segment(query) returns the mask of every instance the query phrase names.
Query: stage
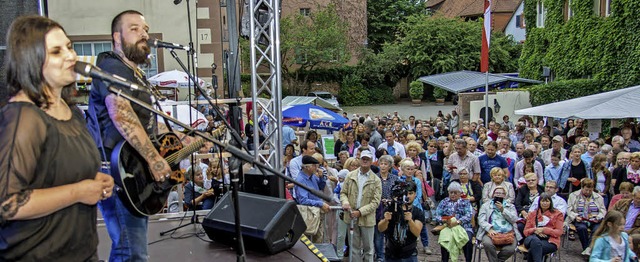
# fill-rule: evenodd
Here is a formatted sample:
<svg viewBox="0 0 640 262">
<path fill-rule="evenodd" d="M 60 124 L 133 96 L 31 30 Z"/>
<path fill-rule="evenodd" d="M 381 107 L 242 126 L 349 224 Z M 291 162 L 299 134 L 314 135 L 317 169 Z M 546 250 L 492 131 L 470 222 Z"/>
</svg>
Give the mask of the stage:
<svg viewBox="0 0 640 262">
<path fill-rule="evenodd" d="M 185 218 L 185 212 L 169 214 L 160 214 L 149 217 L 148 246 L 149 261 L 236 261 L 236 255 L 235 249 L 225 245 L 211 241 L 204 231 L 201 224 L 187 226 L 182 228 L 171 234 L 160 236 L 160 232 L 174 228 L 182 224 L 189 223 L 193 212 L 187 212 Z M 320 261 L 320 259 L 313 254 L 303 242 L 297 241 L 295 245 L 291 249 L 272 255 L 251 251 L 250 248 L 245 246 L 246 252 L 246 261 Z M 98 254 L 100 259 L 107 261 L 111 244 L 105 225 L 99 214 L 98 223 L 98 231 L 99 239 Z M 197 211 L 199 221 L 203 221 L 204 217 L 209 213 L 209 210 Z"/>
</svg>

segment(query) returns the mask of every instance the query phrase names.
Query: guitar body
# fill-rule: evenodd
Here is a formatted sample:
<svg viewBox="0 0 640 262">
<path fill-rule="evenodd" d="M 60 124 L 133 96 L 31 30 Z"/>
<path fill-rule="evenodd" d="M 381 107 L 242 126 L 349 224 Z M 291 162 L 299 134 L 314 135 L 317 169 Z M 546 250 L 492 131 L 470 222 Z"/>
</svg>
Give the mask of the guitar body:
<svg viewBox="0 0 640 262">
<path fill-rule="evenodd" d="M 167 161 L 171 167 L 172 173 L 169 179 L 165 179 L 163 183 L 155 182 L 153 175 L 145 159 L 126 140 L 116 145 L 111 156 L 111 170 L 115 183 L 119 188 L 117 194 L 130 212 L 138 216 L 149 216 L 158 213 L 165 207 L 165 203 L 170 192 L 173 186 L 184 181 L 184 175 L 179 166 L 179 160 L 183 158 Z M 177 135 L 170 133 L 165 133 L 152 140 L 155 147 L 162 157 L 166 159 L 170 156 L 175 156 L 176 154 L 187 155 L 193 152 L 180 152 L 185 150 Z"/>
</svg>

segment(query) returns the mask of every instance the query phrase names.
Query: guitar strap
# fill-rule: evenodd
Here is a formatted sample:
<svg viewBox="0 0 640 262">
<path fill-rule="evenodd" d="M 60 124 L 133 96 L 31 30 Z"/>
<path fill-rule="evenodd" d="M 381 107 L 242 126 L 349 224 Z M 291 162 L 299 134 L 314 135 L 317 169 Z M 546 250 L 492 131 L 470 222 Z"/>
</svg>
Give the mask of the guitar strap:
<svg viewBox="0 0 640 262">
<path fill-rule="evenodd" d="M 95 107 L 93 103 L 90 103 L 87 110 L 90 118 L 90 122 L 87 126 L 91 135 L 93 136 L 95 141 L 97 145 L 100 150 L 102 163 L 101 165 L 102 173 L 110 169 L 109 161 L 105 151 L 102 138 L 98 120 L 95 110 Z"/>
<path fill-rule="evenodd" d="M 158 110 L 162 111 L 162 107 L 160 106 L 159 101 L 166 99 L 164 96 L 162 96 L 158 89 L 149 82 L 146 77 L 144 71 L 143 71 L 136 67 L 134 68 L 130 66 L 124 61 L 120 55 L 115 54 L 115 58 L 116 57 L 125 65 L 131 69 L 134 73 L 134 77 L 136 78 L 137 82 L 142 84 L 147 90 L 153 98 L 153 101 Z M 156 123 L 156 128 L 154 128 L 154 133 L 150 135 L 150 138 L 157 141 L 158 134 L 157 125 Z M 165 124 L 170 132 L 173 132 L 173 130 L 167 119 L 163 118 Z M 156 121 L 157 123 L 157 113 L 156 115 Z"/>
</svg>

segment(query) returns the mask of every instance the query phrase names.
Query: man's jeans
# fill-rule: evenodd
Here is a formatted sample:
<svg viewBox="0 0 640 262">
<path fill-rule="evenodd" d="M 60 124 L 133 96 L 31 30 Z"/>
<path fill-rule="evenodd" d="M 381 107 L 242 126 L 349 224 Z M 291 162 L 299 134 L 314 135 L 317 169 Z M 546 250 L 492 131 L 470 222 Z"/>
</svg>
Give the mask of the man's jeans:
<svg viewBox="0 0 640 262">
<path fill-rule="evenodd" d="M 114 194 L 112 197 L 98 202 L 98 206 L 103 217 L 112 243 L 109 259 L 110 262 L 121 261 L 148 261 L 147 250 L 147 231 L 148 217 L 136 217 L 128 211 L 117 195 Z"/>
<path fill-rule="evenodd" d="M 385 248 L 385 234 L 379 231 L 377 227 L 378 226 L 374 226 L 374 240 L 375 254 L 377 259 L 380 260 L 384 260 L 385 256 L 384 250 Z"/>
</svg>

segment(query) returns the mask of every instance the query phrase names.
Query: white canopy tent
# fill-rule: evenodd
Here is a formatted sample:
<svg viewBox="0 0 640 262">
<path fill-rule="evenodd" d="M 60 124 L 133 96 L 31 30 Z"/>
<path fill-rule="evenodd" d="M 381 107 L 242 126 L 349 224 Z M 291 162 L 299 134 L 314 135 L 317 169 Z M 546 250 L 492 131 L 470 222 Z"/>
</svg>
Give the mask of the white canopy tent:
<svg viewBox="0 0 640 262">
<path fill-rule="evenodd" d="M 524 115 L 545 116 L 557 118 L 571 118 L 594 119 L 616 119 L 636 117 L 640 117 L 640 85 L 598 94 L 567 100 L 558 102 L 514 111 L 518 115 Z"/>
<path fill-rule="evenodd" d="M 342 109 L 333 105 L 327 101 L 319 97 L 303 96 L 286 96 L 282 101 L 282 107 L 283 107 L 301 104 L 311 104 L 319 106 L 330 110 L 336 112 L 342 111 Z"/>
</svg>

